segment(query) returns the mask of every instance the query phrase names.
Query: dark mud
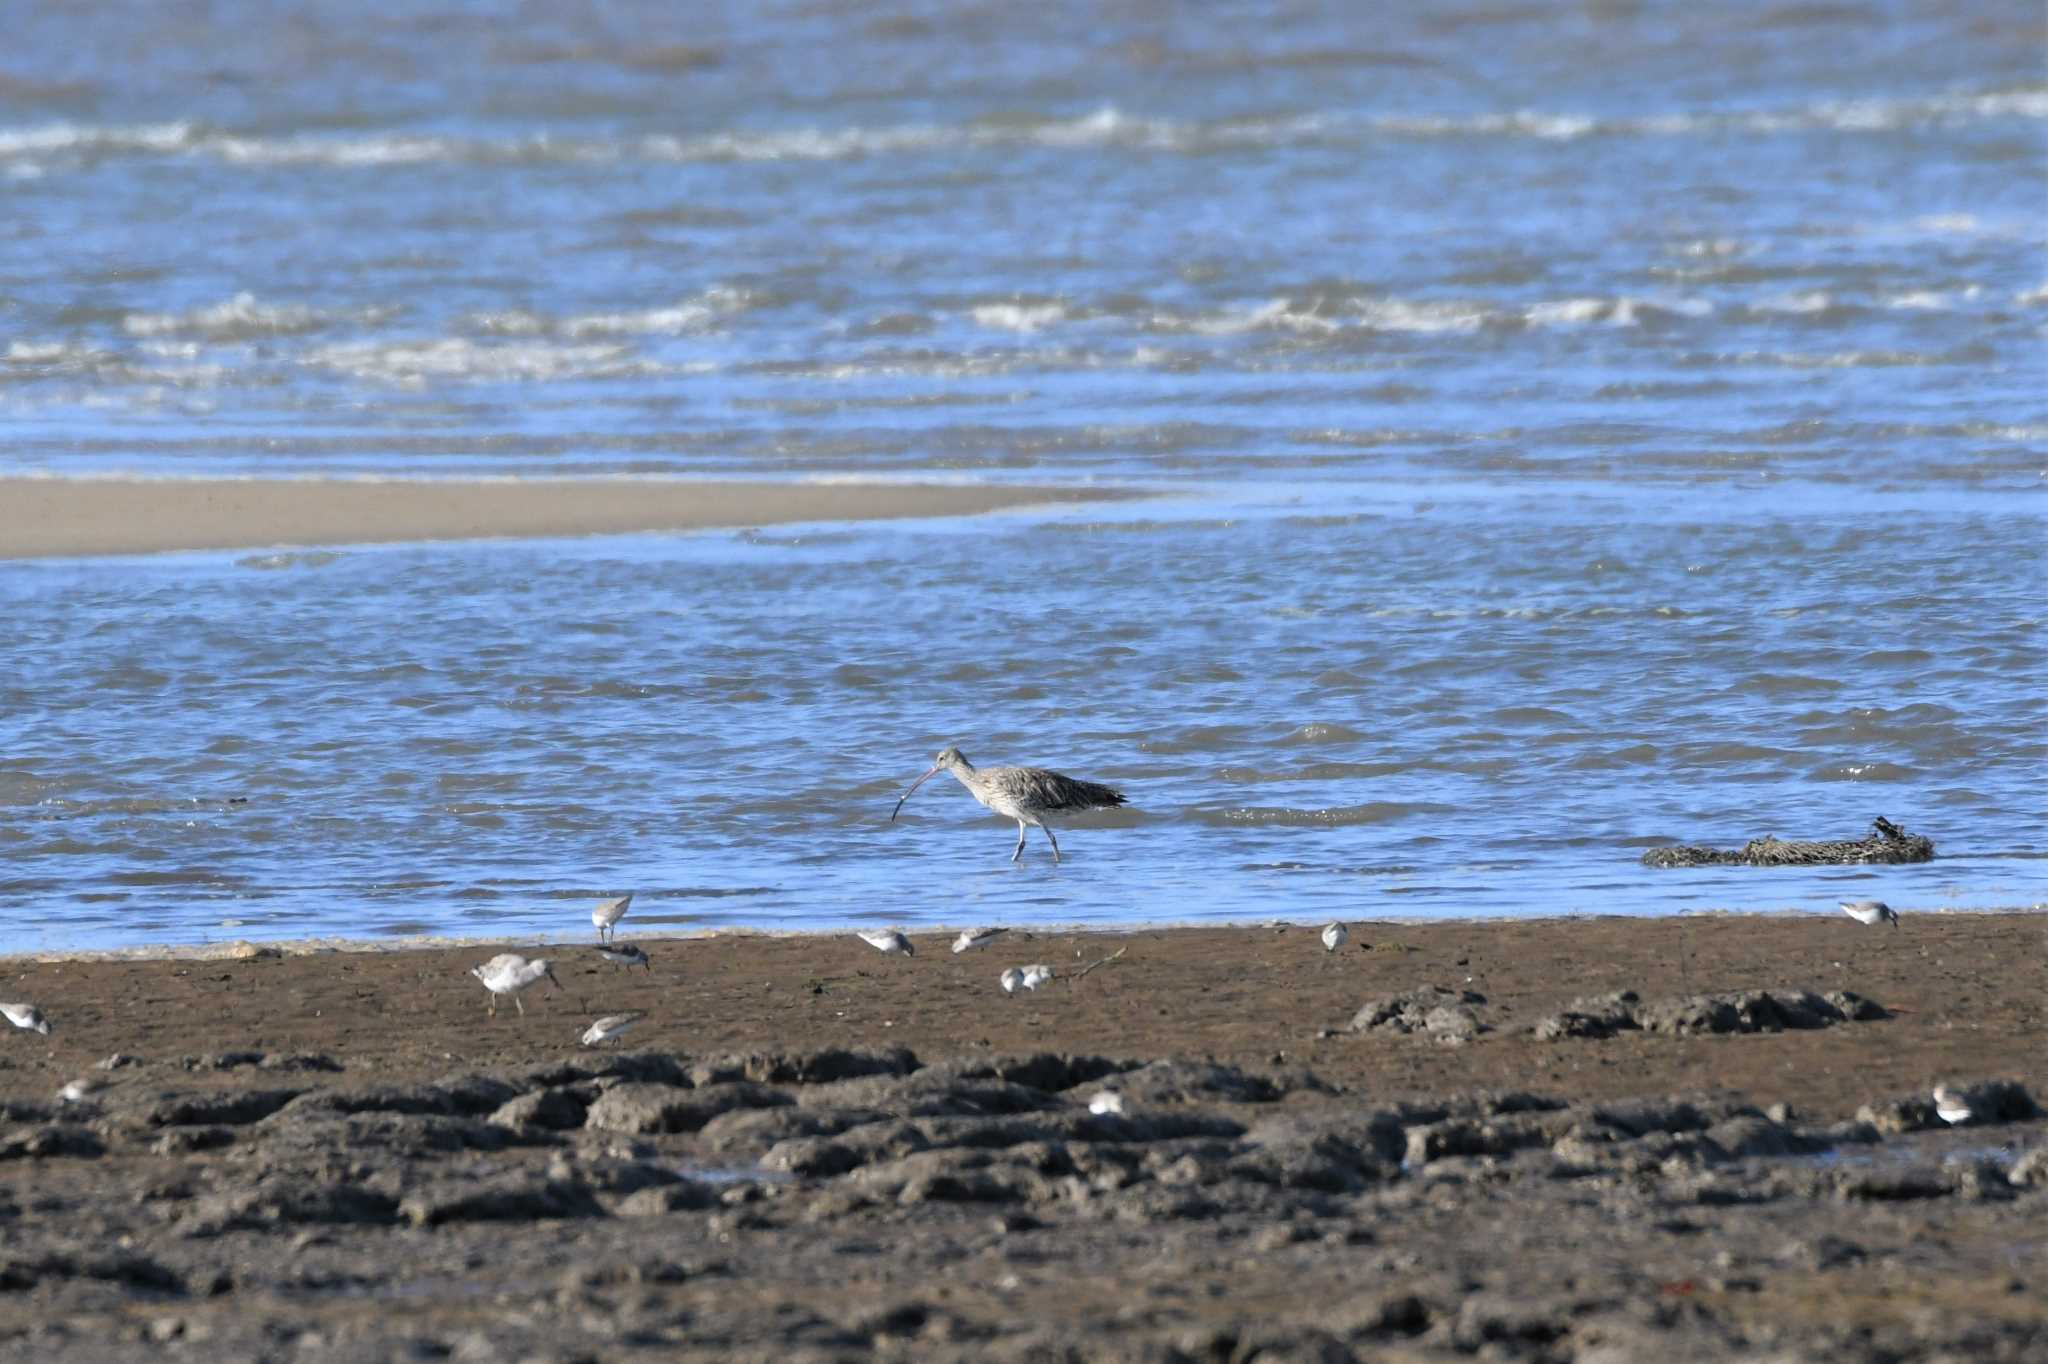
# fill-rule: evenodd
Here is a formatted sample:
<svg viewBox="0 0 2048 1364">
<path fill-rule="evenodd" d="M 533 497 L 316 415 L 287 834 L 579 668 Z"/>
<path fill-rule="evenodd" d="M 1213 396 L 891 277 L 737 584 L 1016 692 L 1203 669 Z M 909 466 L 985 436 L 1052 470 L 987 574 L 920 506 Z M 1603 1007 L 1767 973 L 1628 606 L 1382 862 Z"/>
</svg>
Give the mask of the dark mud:
<svg viewBox="0 0 2048 1364">
<path fill-rule="evenodd" d="M 61 975 L 68 991 L 36 990 L 57 1030 L 0 1055 L 0 1356 L 48 1361 L 153 1359 L 965 1359 L 2032 1360 L 2048 1355 L 2048 1124 L 2041 1120 L 2039 1000 L 2018 999 L 2038 921 L 1916 921 L 1940 955 L 1856 971 L 1858 992 L 1806 973 L 1708 992 L 1671 990 L 1663 970 L 1558 972 L 1547 990 L 1504 968 L 1449 974 L 1469 925 L 1358 933 L 1405 946 L 1327 963 L 1310 934 L 1254 929 L 1079 941 L 1081 958 L 1133 950 L 1057 998 L 952 1000 L 954 1037 L 1040 1013 L 1043 1049 L 945 1041 L 921 1015 L 1001 962 L 882 963 L 832 942 L 805 939 L 806 998 L 861 1015 L 877 999 L 924 1003 L 832 1042 L 601 1052 L 564 1042 L 588 1017 L 561 996 L 487 1023 L 453 976 L 474 952 L 212 963 L 22 965 L 6 996 Z M 749 962 L 789 949 L 773 939 L 656 946 L 653 982 L 565 969 L 570 992 L 607 990 L 602 1007 L 667 1002 L 686 1029 L 677 977 L 718 976 L 697 998 L 698 1028 L 802 1032 L 746 1019 Z M 201 1017 L 119 1050 L 124 989 L 174 990 L 177 970 L 240 975 L 245 1018 Z M 1234 1026 L 1250 1045 L 1279 1025 L 1295 1044 L 1255 1056 L 1072 1045 L 1101 1012 L 1166 1014 L 1194 1036 Z M 1291 939 L 1268 968 L 1297 978 L 1280 1018 L 1164 985 L 1233 959 L 1218 988 Z M 326 1009 L 342 964 L 363 994 L 421 1003 L 350 1013 L 347 1038 L 317 1049 L 301 1014 Z M 1963 1091 L 1973 1116 L 1950 1127 L 1919 1082 L 1902 1088 L 1853 1064 L 1876 1050 Z M 1718 926 L 1683 969 L 1725 980 L 1737 948 Z M 1924 984 L 1967 964 L 1979 982 L 1929 1018 Z M 1782 970 L 1813 925 L 1755 921 Z M 1887 940 L 1849 926 L 1823 946 L 1858 953 Z M 1696 1067 L 1783 1083 L 1697 1086 Z"/>
</svg>

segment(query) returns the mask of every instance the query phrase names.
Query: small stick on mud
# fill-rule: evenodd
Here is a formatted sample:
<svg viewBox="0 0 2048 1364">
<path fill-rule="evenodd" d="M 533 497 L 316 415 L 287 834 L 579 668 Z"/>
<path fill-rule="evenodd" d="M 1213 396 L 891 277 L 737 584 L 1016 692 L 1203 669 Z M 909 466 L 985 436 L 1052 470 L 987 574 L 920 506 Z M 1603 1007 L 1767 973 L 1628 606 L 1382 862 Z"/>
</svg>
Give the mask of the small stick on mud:
<svg viewBox="0 0 2048 1364">
<path fill-rule="evenodd" d="M 1097 968 L 1115 961 L 1123 956 L 1128 951 L 1128 946 L 1118 949 L 1115 953 L 1091 963 L 1069 977 L 1070 982 L 1077 981 L 1082 977 Z"/>
</svg>

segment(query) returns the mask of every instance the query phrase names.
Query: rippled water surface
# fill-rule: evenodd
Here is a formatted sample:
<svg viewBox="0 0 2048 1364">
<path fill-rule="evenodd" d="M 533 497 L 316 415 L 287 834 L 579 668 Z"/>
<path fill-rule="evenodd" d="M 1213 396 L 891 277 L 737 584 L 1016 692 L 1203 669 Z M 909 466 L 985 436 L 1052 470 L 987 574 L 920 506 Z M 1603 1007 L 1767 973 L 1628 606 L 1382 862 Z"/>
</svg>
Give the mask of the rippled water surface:
<svg viewBox="0 0 2048 1364">
<path fill-rule="evenodd" d="M 1166 24 L 1148 7 L 817 4 L 763 7 L 342 4 L 239 9 L 43 3 L 12 7 L 0 60 L 0 472 L 958 478 L 1139 488 L 1149 498 L 967 520 L 597 539 L 0 563 L 0 920 L 12 945 L 574 929 L 587 899 L 636 888 L 634 923 L 1052 922 L 1812 907 L 1873 893 L 1910 908 L 2041 904 L 2048 437 L 2048 86 L 2038 5 L 1436 5 L 1396 11 L 1274 2 Z M 1037 761 L 1126 788 L 1131 808 L 1078 821 L 1058 869 L 945 781 L 888 810 L 943 742 L 982 762 Z M 1859 836 L 1878 813 L 1937 840 L 1925 868 L 1651 873 L 1636 860 L 1654 842 Z"/>
</svg>

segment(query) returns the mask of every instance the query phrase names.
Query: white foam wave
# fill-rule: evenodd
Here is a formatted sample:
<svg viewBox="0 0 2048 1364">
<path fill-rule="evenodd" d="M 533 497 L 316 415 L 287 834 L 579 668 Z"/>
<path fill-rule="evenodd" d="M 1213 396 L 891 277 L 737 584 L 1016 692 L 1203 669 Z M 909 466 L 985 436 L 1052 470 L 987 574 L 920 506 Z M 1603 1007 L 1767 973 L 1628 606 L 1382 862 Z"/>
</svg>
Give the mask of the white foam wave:
<svg viewBox="0 0 2048 1364">
<path fill-rule="evenodd" d="M 970 315 L 978 325 L 992 329 L 1031 334 L 1069 317 L 1067 309 L 1059 303 L 1028 304 L 1020 303 L 1000 303 L 975 306 Z"/>
<path fill-rule="evenodd" d="M 130 313 L 122 319 L 123 330 L 132 336 L 145 338 L 172 335 L 197 335 L 211 339 L 232 339 L 248 337 L 301 334 L 316 330 L 343 315 L 326 313 L 300 304 L 265 304 L 246 291 L 219 303 L 177 313 Z M 375 321 L 379 313 L 357 314 L 364 320 Z"/>
<path fill-rule="evenodd" d="M 1812 290 L 1774 296 L 1754 301 L 1748 305 L 1749 311 L 1756 313 L 1798 316 L 1820 313 L 1835 305 L 1833 297 L 1825 291 Z"/>
<path fill-rule="evenodd" d="M 432 381 L 483 382 L 580 380 L 651 376 L 662 372 L 661 367 L 635 357 L 626 346 L 615 344 L 564 344 L 538 340 L 494 343 L 455 338 L 427 340 L 343 343 L 316 348 L 306 358 L 307 363 L 360 379 L 417 389 Z"/>
<path fill-rule="evenodd" d="M 1833 101 L 1759 112 L 1680 111 L 1644 116 L 1611 118 L 1566 111 L 1516 110 L 1445 116 L 1316 112 L 1282 117 L 1188 120 L 1135 115 L 1110 107 L 1071 117 L 980 123 L 724 130 L 691 135 L 659 134 L 611 138 L 574 138 L 542 134 L 492 138 L 392 132 L 261 135 L 226 132 L 183 121 L 132 125 L 57 124 L 0 130 L 0 163 L 44 162 L 62 156 L 145 155 L 200 156 L 235 165 L 369 167 L 457 163 L 838 160 L 983 148 L 1120 149 L 1190 154 L 1355 141 L 1365 138 L 1485 137 L 1569 141 L 1592 137 L 1676 137 L 1811 130 L 1869 133 L 2001 119 L 2048 120 L 2048 88 L 1887 100 Z"/>
<path fill-rule="evenodd" d="M 1698 318 L 1713 314 L 1715 305 L 1705 299 L 1673 296 L 1573 297 L 1517 306 L 1470 299 L 1350 298 L 1334 302 L 1320 297 L 1305 305 L 1286 299 L 1228 306 L 1215 311 L 1190 315 L 1155 313 L 1148 321 L 1153 330 L 1211 336 L 1227 336 L 1262 331 L 1323 335 L 1339 333 L 1464 334 L 1492 327 L 1638 326 L 1649 313 Z"/>
</svg>

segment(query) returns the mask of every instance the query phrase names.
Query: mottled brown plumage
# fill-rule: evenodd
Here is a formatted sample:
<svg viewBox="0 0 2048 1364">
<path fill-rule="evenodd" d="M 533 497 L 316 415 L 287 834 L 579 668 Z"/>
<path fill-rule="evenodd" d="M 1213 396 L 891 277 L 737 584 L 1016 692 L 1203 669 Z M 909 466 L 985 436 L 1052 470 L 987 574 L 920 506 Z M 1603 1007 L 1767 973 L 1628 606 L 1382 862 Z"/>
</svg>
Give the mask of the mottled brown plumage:
<svg viewBox="0 0 2048 1364">
<path fill-rule="evenodd" d="M 936 756 L 934 765 L 899 799 L 892 822 L 910 795 L 929 778 L 944 770 L 950 772 L 981 805 L 1018 822 L 1019 834 L 1012 862 L 1022 855 L 1028 826 L 1036 826 L 1045 832 L 1057 862 L 1061 860 L 1057 843 L 1045 816 L 1124 805 L 1126 797 L 1108 786 L 1070 777 L 1043 768 L 1010 766 L 975 768 L 956 747 L 948 746 Z"/>
</svg>

